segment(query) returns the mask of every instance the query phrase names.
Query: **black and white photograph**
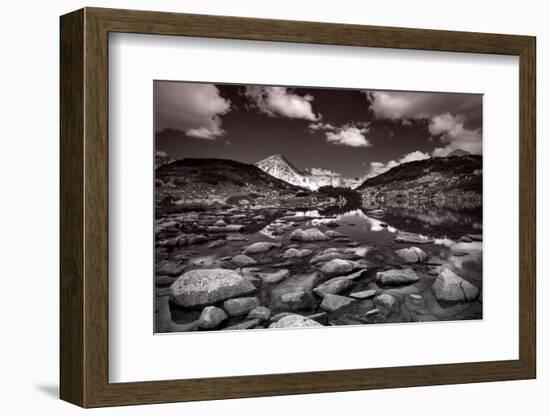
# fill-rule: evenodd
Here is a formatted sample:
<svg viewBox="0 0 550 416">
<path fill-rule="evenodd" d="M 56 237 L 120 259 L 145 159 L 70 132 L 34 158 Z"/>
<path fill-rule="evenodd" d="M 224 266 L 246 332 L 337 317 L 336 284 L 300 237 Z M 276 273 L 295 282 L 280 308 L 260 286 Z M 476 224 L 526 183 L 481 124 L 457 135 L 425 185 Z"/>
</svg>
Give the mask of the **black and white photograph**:
<svg viewBox="0 0 550 416">
<path fill-rule="evenodd" d="M 458 92 L 405 91 L 211 83 L 159 80 L 153 82 L 155 151 L 154 212 L 154 252 L 155 333 L 323 327 L 472 320 L 482 320 L 482 248 L 483 240 L 482 203 L 483 162 L 482 147 L 483 95 Z"/>
</svg>

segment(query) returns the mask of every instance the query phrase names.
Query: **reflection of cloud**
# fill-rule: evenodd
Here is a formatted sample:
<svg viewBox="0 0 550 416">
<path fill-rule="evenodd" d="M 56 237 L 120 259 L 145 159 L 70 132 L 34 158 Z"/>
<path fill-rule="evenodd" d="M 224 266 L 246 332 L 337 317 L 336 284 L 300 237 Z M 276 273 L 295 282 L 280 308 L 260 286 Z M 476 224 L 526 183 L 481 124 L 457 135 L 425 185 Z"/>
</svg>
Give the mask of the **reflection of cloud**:
<svg viewBox="0 0 550 416">
<path fill-rule="evenodd" d="M 155 128 L 157 132 L 166 129 L 174 129 L 184 131 L 188 136 L 205 139 L 213 139 L 224 134 L 220 116 L 230 111 L 230 101 L 221 97 L 218 88 L 212 84 L 207 84 L 176 82 L 155 82 Z"/>
</svg>

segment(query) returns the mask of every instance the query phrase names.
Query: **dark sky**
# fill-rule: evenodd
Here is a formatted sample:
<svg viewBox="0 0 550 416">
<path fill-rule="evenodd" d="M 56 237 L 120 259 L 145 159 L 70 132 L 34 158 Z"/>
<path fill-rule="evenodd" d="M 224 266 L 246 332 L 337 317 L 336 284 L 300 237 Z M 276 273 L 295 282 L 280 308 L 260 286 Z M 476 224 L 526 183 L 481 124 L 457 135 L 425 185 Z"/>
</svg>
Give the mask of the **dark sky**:
<svg viewBox="0 0 550 416">
<path fill-rule="evenodd" d="M 280 152 L 298 168 L 320 168 L 333 170 L 349 177 L 355 177 L 379 173 L 400 163 L 435 156 L 443 156 L 459 148 L 477 154 L 481 154 L 482 95 L 473 94 L 429 93 L 236 85 L 155 81 L 155 115 L 156 149 L 178 159 L 187 157 L 226 158 L 248 163 L 253 163 Z"/>
</svg>

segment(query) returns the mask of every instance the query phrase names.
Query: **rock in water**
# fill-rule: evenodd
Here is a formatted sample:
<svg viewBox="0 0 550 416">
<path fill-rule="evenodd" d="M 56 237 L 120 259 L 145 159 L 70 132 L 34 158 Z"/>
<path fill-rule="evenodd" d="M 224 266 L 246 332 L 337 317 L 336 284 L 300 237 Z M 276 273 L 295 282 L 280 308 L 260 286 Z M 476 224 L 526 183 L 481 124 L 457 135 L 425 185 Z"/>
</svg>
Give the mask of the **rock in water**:
<svg viewBox="0 0 550 416">
<path fill-rule="evenodd" d="M 271 310 L 269 308 L 262 306 L 257 306 L 248 313 L 247 319 L 257 319 L 261 321 L 266 321 L 270 318 L 271 314 Z"/>
<path fill-rule="evenodd" d="M 398 242 L 408 243 L 415 244 L 433 244 L 434 240 L 428 238 L 420 235 L 409 233 L 402 233 L 395 237 L 395 241 Z"/>
<path fill-rule="evenodd" d="M 367 299 L 372 297 L 376 295 L 377 291 L 377 290 L 372 289 L 370 290 L 366 290 L 355 292 L 350 293 L 350 295 L 348 296 L 358 299 Z"/>
<path fill-rule="evenodd" d="M 349 273 L 359 267 L 355 262 L 349 260 L 337 259 L 333 259 L 323 264 L 320 268 L 320 272 L 326 277 L 333 277 Z"/>
<path fill-rule="evenodd" d="M 231 259 L 231 262 L 237 265 L 238 266 L 246 266 L 258 263 L 254 259 L 246 255 L 242 254 L 238 255 L 237 255 Z"/>
<path fill-rule="evenodd" d="M 306 230 L 298 229 L 294 230 L 290 235 L 290 240 L 305 241 L 325 241 L 330 239 L 317 228 L 311 228 Z"/>
<path fill-rule="evenodd" d="M 332 230 L 329 230 L 325 232 L 325 235 L 330 238 L 336 238 L 343 237 L 347 237 L 346 235 L 340 232 Z"/>
<path fill-rule="evenodd" d="M 376 277 L 377 281 L 383 284 L 388 285 L 398 285 L 411 284 L 419 280 L 418 276 L 412 269 L 408 268 L 409 269 L 394 269 L 376 273 Z"/>
<path fill-rule="evenodd" d="M 437 299 L 447 301 L 473 301 L 479 296 L 479 289 L 447 268 L 443 268 L 433 284 L 432 289 Z"/>
<path fill-rule="evenodd" d="M 285 258 L 299 258 L 306 257 L 312 254 L 312 250 L 308 249 L 302 249 L 290 248 L 285 251 L 285 252 L 282 257 Z"/>
<path fill-rule="evenodd" d="M 255 273 L 255 277 L 256 276 L 266 283 L 271 283 L 269 284 L 277 283 L 287 278 L 290 274 L 288 269 L 283 269 L 273 272 L 261 272 Z"/>
<path fill-rule="evenodd" d="M 317 327 L 321 327 L 321 324 L 307 317 L 301 315 L 295 314 L 291 314 L 283 317 L 269 326 L 269 328 L 294 328 Z"/>
<path fill-rule="evenodd" d="M 281 243 L 261 242 L 256 242 L 247 247 L 243 252 L 245 254 L 253 254 L 266 252 L 275 247 L 281 247 Z"/>
<path fill-rule="evenodd" d="M 203 309 L 200 316 L 198 324 L 199 328 L 206 329 L 211 329 L 216 327 L 220 325 L 223 321 L 227 319 L 226 313 L 221 309 L 214 306 L 208 306 Z"/>
<path fill-rule="evenodd" d="M 329 312 L 333 312 L 355 301 L 355 299 L 348 297 L 332 294 L 325 295 L 321 304 L 320 308 Z"/>
<path fill-rule="evenodd" d="M 396 302 L 395 297 L 389 294 L 384 293 L 378 296 L 374 299 L 374 303 L 378 309 L 382 311 L 386 315 L 392 312 L 396 307 Z"/>
<path fill-rule="evenodd" d="M 170 287 L 170 295 L 172 300 L 177 304 L 184 307 L 193 307 L 209 305 L 232 297 L 245 295 L 254 291 L 256 287 L 241 275 L 233 270 L 217 268 L 219 269 L 203 269 L 188 271 L 178 278 Z"/>
<path fill-rule="evenodd" d="M 412 246 L 414 247 L 400 249 L 395 251 L 397 255 L 407 262 L 412 263 L 422 262 L 426 260 L 428 256 L 422 249 Z"/>
<path fill-rule="evenodd" d="M 315 301 L 313 294 L 308 290 L 297 290 L 290 292 L 281 294 L 273 299 L 273 304 L 276 309 L 280 310 L 293 311 L 291 310 L 309 309 L 314 305 Z"/>
<path fill-rule="evenodd" d="M 237 316 L 246 314 L 253 309 L 259 306 L 259 301 L 257 297 L 243 297 L 241 298 L 235 298 L 226 300 L 223 304 L 223 307 L 227 313 L 231 316 Z"/>
<path fill-rule="evenodd" d="M 326 296 L 328 294 L 337 294 L 342 292 L 349 288 L 353 285 L 353 281 L 345 277 L 338 277 L 331 279 L 316 287 L 313 291 L 318 295 L 322 297 Z"/>
</svg>

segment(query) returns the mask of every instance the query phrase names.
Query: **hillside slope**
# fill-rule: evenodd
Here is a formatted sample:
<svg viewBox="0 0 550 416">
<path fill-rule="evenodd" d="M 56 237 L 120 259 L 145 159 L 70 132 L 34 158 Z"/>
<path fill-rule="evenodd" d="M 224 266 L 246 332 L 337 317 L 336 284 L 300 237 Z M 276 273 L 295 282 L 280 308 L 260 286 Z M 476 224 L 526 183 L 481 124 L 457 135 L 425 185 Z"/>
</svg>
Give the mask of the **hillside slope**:
<svg viewBox="0 0 550 416">
<path fill-rule="evenodd" d="M 452 205 L 458 203 L 472 207 L 481 206 L 482 182 L 482 157 L 473 155 L 464 155 L 460 156 L 438 157 L 401 164 L 375 177 L 366 180 L 355 189 L 361 193 L 364 202 L 388 201 L 432 201 L 440 205 Z"/>
<path fill-rule="evenodd" d="M 328 197 L 310 192 L 271 176 L 255 166 L 225 159 L 194 159 L 190 158 L 178 160 L 160 167 L 156 169 L 155 194 L 156 204 L 166 206 L 180 206 L 192 204 L 209 205 L 214 203 L 242 205 L 255 204 L 278 206 L 294 203 L 306 205 L 311 204 L 315 205 L 320 201 L 328 200 Z"/>
</svg>

